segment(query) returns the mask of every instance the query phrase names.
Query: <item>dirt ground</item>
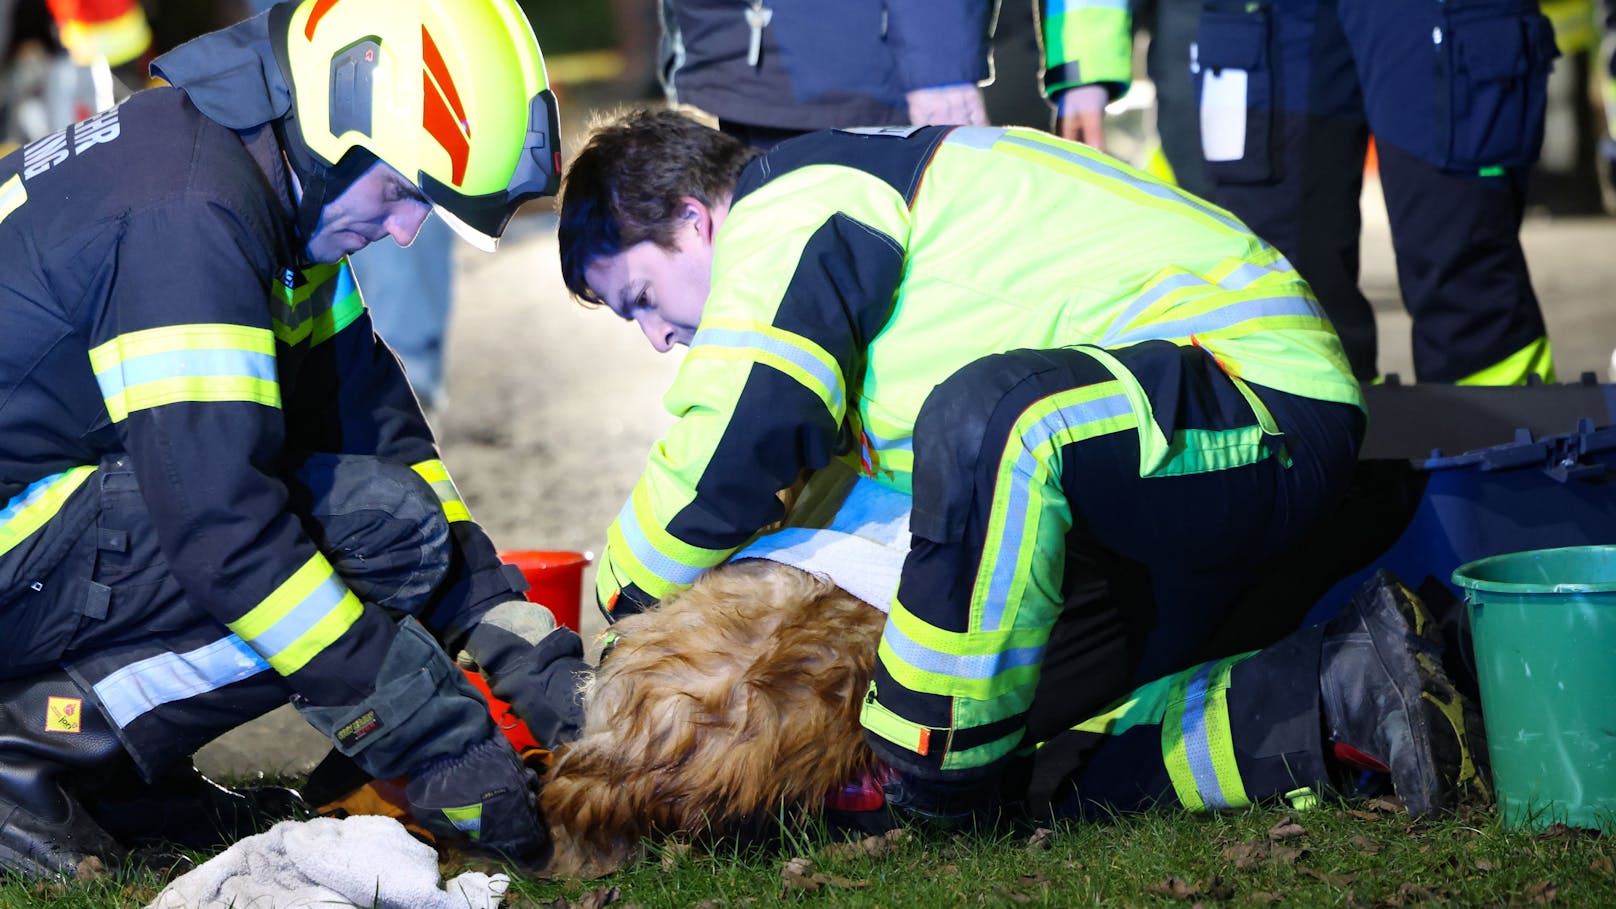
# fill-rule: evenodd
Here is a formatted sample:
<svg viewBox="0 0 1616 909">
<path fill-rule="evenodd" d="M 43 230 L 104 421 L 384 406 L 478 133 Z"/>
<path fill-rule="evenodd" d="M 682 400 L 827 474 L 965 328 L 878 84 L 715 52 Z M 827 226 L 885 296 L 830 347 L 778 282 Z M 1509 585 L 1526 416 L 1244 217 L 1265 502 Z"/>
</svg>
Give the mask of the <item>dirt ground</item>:
<svg viewBox="0 0 1616 909">
<path fill-rule="evenodd" d="M 606 529 L 637 476 L 648 449 L 670 421 L 659 402 L 679 363 L 679 354 L 657 355 L 635 328 L 602 311 L 587 310 L 569 299 L 560 280 L 553 214 L 542 211 L 523 215 L 492 257 L 464 247 L 457 252 L 454 305 L 447 357 L 448 405 L 437 423 L 444 456 L 472 512 L 501 548 L 598 551 Z M 1557 219 L 1531 218 L 1523 231 L 1527 255 L 1550 328 L 1562 381 L 1592 370 L 1605 380 L 1616 344 L 1616 218 Z M 278 774 L 306 772 L 325 752 L 326 742 L 286 707 L 219 739 L 197 756 L 203 771 L 237 777 L 255 772 Z M 1381 369 L 1413 380 L 1407 337 L 1409 322 L 1401 308 L 1384 208 L 1373 183 L 1364 194 L 1365 235 L 1362 284 L 1380 313 Z M 584 633 L 589 638 L 604 625 L 593 607 L 591 567 L 585 577 Z"/>
</svg>

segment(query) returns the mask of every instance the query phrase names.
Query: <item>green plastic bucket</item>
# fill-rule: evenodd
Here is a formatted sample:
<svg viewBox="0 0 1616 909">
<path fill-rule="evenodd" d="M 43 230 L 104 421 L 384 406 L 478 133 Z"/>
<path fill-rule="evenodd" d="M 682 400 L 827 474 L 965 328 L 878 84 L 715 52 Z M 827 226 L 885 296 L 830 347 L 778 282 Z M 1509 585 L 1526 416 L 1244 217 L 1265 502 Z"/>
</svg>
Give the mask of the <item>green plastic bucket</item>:
<svg viewBox="0 0 1616 909">
<path fill-rule="evenodd" d="M 1452 580 L 1466 591 L 1494 784 L 1505 826 L 1541 829 L 1555 823 L 1616 832 L 1616 546 L 1581 546 L 1512 553 L 1474 561 L 1456 568 Z"/>
</svg>

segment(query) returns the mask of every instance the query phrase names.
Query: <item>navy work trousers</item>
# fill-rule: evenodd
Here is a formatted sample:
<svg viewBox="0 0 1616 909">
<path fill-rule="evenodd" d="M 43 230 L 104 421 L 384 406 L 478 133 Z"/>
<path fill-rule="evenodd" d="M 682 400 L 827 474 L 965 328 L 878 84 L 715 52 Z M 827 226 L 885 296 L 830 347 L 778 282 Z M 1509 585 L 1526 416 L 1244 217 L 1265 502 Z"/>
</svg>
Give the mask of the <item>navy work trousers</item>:
<svg viewBox="0 0 1616 909">
<path fill-rule="evenodd" d="M 200 605 L 188 599 L 166 563 L 127 455 L 108 456 L 30 542 L 0 558 L 0 577 L 9 579 L 0 601 L 0 679 L 25 677 L 62 667 L 95 696 L 143 773 L 151 777 L 219 735 L 288 702 L 292 689 L 256 653 Z M 315 454 L 286 477 L 289 503 L 348 587 L 363 600 L 397 612 L 417 614 L 428 604 L 448 565 L 448 526 L 433 490 L 407 466 L 368 456 Z"/>
<path fill-rule="evenodd" d="M 1519 241 L 1527 171 L 1542 144 L 1547 75 L 1556 52 L 1551 26 L 1531 0 L 1205 0 L 1192 66 L 1200 106 L 1202 151 L 1213 199 L 1284 253 L 1313 288 L 1340 334 L 1357 378 L 1377 377 L 1377 339 L 1373 310 L 1359 287 L 1360 195 L 1368 135 L 1376 140 L 1403 301 L 1413 320 L 1413 360 L 1419 381 L 1454 382 L 1480 373 L 1544 338 L 1544 325 Z"/>
</svg>

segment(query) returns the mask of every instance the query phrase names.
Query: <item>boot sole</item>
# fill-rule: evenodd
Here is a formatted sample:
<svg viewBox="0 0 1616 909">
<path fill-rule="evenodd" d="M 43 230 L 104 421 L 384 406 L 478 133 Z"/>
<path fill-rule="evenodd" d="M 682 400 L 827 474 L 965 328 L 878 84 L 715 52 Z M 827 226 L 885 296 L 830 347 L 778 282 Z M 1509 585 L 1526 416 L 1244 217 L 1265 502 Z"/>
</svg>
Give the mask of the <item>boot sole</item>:
<svg viewBox="0 0 1616 909">
<path fill-rule="evenodd" d="M 1429 756 L 1429 777 L 1408 793 L 1397 787 L 1411 815 L 1419 816 L 1464 802 L 1490 804 L 1485 744 L 1479 712 L 1473 703 L 1458 690 L 1441 666 L 1441 641 L 1430 636 L 1439 633 L 1437 621 L 1418 598 L 1402 584 L 1391 578 L 1360 604 L 1366 627 L 1370 628 L 1375 649 L 1382 660 L 1397 664 L 1395 674 L 1417 752 Z"/>
</svg>

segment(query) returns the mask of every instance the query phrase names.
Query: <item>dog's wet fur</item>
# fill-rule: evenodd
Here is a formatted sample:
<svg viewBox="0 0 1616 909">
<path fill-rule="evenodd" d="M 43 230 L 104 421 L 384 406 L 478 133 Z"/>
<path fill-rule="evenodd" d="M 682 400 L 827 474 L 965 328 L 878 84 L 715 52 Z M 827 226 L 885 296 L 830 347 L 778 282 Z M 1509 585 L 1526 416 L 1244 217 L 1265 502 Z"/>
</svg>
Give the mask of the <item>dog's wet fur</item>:
<svg viewBox="0 0 1616 909">
<path fill-rule="evenodd" d="M 874 767 L 875 759 L 862 737 L 858 716 L 873 671 L 884 615 L 823 578 L 776 562 L 756 560 L 731 563 L 706 572 L 691 588 L 649 612 L 625 618 L 612 627 L 620 638 L 584 691 L 585 723 L 579 740 L 561 749 L 540 793 L 540 807 L 556 849 L 547 873 L 558 878 L 599 877 L 638 859 L 645 838 L 665 835 L 724 836 L 766 817 L 816 812 L 828 793 Z"/>
</svg>

